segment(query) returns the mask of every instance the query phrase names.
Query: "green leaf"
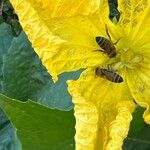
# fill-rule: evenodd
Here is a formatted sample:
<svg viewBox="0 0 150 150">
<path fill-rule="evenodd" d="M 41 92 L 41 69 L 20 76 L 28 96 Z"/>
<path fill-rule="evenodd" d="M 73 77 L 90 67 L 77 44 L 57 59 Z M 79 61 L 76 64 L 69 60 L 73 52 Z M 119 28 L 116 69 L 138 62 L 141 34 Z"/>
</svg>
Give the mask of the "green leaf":
<svg viewBox="0 0 150 150">
<path fill-rule="evenodd" d="M 16 36 L 18 36 L 22 30 L 22 28 L 20 24 L 17 19 L 11 19 L 11 23 L 13 34 Z"/>
<path fill-rule="evenodd" d="M 28 98 L 32 98 L 32 94 L 33 96 L 40 88 L 40 86 L 44 86 L 45 84 L 45 82 L 40 73 L 41 69 L 39 69 L 39 67 L 41 68 L 40 63 L 31 46 L 31 45 L 23 32 L 18 36 L 18 37 L 13 39 L 12 43 L 8 51 L 8 54 L 6 55 L 5 56 L 3 60 L 4 60 L 3 71 L 4 75 L 3 82 L 3 93 L 10 97 L 15 98 L 21 100 L 27 100 Z"/>
<path fill-rule="evenodd" d="M 3 95 L 0 95 L 0 107 L 5 111 L 12 123 L 15 127 L 17 130 L 17 134 L 20 140 L 21 140 L 22 146 L 24 150 L 73 150 L 74 148 L 73 139 L 75 131 L 74 128 L 75 121 L 73 115 L 73 111 L 65 111 L 53 110 L 36 103 L 31 101 L 27 101 L 26 103 L 11 99 Z"/>
<path fill-rule="evenodd" d="M 11 27 L 11 26 L 5 23 L 1 23 L 3 24 L 0 24 L 0 58 L 2 58 L 3 54 L 6 54 L 8 50 L 9 46 L 10 48 L 11 41 L 13 38 Z"/>
<path fill-rule="evenodd" d="M 8 120 L 6 116 L 0 108 L 0 148 L 1 150 L 5 149 L 10 150 L 20 150 L 20 144 L 16 136 L 16 133 L 14 129 Z M 3 60 L 4 55 L 6 54 L 11 44 L 11 42 L 13 38 L 12 32 L 11 30 L 11 26 L 5 23 L 1 23 L 3 24 L 0 24 L 0 91 L 2 91 L 2 86 L 3 74 L 2 70 Z"/>
<path fill-rule="evenodd" d="M 77 79 L 81 71 L 70 73 L 65 73 L 61 75 L 59 80 L 55 85 L 53 82 L 50 75 L 48 74 L 46 69 L 42 65 L 40 60 L 32 48 L 30 43 L 27 38 L 25 34 L 23 32 L 16 38 L 14 38 L 10 47 L 7 55 L 5 55 L 4 60 L 3 70 L 4 74 L 3 87 L 4 94 L 10 97 L 21 100 L 25 100 L 29 99 L 36 100 L 39 102 L 52 108 L 58 108 L 67 110 L 71 108 L 72 106 L 71 98 L 69 94 L 68 95 L 66 80 L 71 79 Z"/>
<path fill-rule="evenodd" d="M 134 134 L 134 133 L 139 131 L 144 127 L 145 123 L 143 118 L 143 114 L 145 110 L 145 109 L 141 107 L 138 105 L 137 105 L 136 109 L 133 114 L 133 120 L 131 122 L 129 134 L 130 135 Z"/>
<path fill-rule="evenodd" d="M 145 109 L 141 107 L 138 104 L 137 107 L 134 113 L 133 114 L 133 119 L 131 123 L 129 134 L 127 138 L 126 138 L 124 143 L 123 150 L 146 150 L 150 149 L 150 126 L 145 123 L 143 118 L 143 114 L 145 110 Z"/>
<path fill-rule="evenodd" d="M 10 4 L 10 0 L 5 0 L 5 2 L 8 8 L 13 10 L 13 7 L 11 3 Z"/>
<path fill-rule="evenodd" d="M 16 135 L 16 133 L 14 129 L 10 123 L 11 122 L 7 120 L 6 117 L 6 116 L 0 108 L 0 150 L 21 150 L 21 145 Z"/>
<path fill-rule="evenodd" d="M 149 150 L 150 148 L 150 126 L 146 124 L 145 124 L 143 128 L 139 131 L 132 133 L 132 135 L 130 135 L 126 138 L 123 148 L 123 150 Z"/>
<path fill-rule="evenodd" d="M 0 92 L 2 88 L 2 82 L 1 84 L 3 75 L 2 70 L 3 58 L 4 54 L 6 54 L 13 38 L 12 32 L 11 30 L 11 26 L 5 23 L 1 23 L 3 24 L 0 24 Z"/>
<path fill-rule="evenodd" d="M 59 80 L 54 84 L 51 78 L 47 83 L 36 96 L 36 99 L 38 99 L 38 103 L 39 102 L 43 104 L 51 107 L 52 108 L 59 108 L 63 110 L 70 110 L 72 107 L 72 102 L 71 97 L 68 92 L 67 90 L 67 86 L 66 81 L 68 80 L 77 79 L 79 76 L 82 70 L 79 70 L 79 71 L 67 73 L 64 73 L 59 76 Z"/>
<path fill-rule="evenodd" d="M 120 13 L 117 8 L 118 6 L 118 1 L 116 0 L 108 0 L 109 4 L 109 11 L 110 9 L 109 17 L 114 23 L 118 23 L 116 22 L 119 21 L 120 15 Z"/>
<path fill-rule="evenodd" d="M 0 15 L 0 24 L 4 22 L 4 19 L 2 15 Z"/>
</svg>

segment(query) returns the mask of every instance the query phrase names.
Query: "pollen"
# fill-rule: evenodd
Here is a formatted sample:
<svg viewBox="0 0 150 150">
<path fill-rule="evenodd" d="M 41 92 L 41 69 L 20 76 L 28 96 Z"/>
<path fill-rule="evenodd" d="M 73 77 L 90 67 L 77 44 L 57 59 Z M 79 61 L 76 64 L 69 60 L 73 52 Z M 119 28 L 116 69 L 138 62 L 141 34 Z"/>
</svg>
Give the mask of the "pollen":
<svg viewBox="0 0 150 150">
<path fill-rule="evenodd" d="M 143 57 L 141 54 L 137 54 L 132 50 L 134 49 L 128 48 L 124 47 L 126 48 L 122 48 L 119 52 L 116 57 L 113 61 L 115 62 L 111 63 L 113 62 L 109 63 L 113 65 L 111 65 L 113 70 L 127 69 L 131 70 L 129 69 L 140 69 L 142 66 L 144 58 Z"/>
</svg>

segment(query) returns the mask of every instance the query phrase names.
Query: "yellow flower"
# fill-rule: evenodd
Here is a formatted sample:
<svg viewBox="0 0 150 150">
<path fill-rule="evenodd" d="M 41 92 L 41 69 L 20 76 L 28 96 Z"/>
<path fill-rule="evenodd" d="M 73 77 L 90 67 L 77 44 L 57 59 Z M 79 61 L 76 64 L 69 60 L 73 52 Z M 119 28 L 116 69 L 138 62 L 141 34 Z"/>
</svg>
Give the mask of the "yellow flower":
<svg viewBox="0 0 150 150">
<path fill-rule="evenodd" d="M 51 0 L 11 0 L 16 12 L 19 16 L 20 21 L 36 52 L 55 81 L 57 80 L 57 75 L 66 71 L 73 71 L 82 68 L 86 68 L 77 81 L 68 81 L 69 91 L 73 98 L 73 102 L 75 106 L 76 128 L 76 133 L 75 137 L 76 143 L 76 150 L 121 150 L 123 142 L 127 135 L 135 106 L 134 101 L 146 109 L 143 116 L 146 123 L 150 124 L 150 109 L 149 111 L 150 99 L 150 30 L 149 26 L 150 20 L 150 0 L 118 0 L 119 10 L 121 15 L 118 23 L 114 24 L 109 20 L 108 15 L 109 13 L 108 4 L 106 0 Z M 95 38 L 98 36 L 104 37 L 110 40 L 108 34 L 109 34 L 112 41 L 114 43 L 118 41 L 116 45 L 115 44 L 117 55 L 114 57 L 110 58 L 108 54 L 100 51 L 100 47 Z M 95 74 L 96 67 L 107 69 L 109 65 L 113 71 L 123 78 L 123 82 L 119 83 L 114 83 L 102 77 Z M 108 29 L 108 33 L 105 31 Z"/>
</svg>

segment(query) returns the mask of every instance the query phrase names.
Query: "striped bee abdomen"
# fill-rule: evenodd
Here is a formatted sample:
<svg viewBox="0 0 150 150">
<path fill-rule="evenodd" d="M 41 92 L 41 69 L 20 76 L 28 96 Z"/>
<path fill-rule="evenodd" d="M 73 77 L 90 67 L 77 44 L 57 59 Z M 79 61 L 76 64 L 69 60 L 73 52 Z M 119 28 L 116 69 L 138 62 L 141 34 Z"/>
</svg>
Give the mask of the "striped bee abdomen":
<svg viewBox="0 0 150 150">
<path fill-rule="evenodd" d="M 99 68 L 100 67 L 96 68 L 95 72 L 97 76 L 99 76 L 103 78 L 105 78 L 110 81 L 112 82 L 119 83 L 123 82 L 123 78 L 118 74 L 117 73 L 107 69 Z"/>
<path fill-rule="evenodd" d="M 101 51 L 108 54 L 109 57 L 111 58 L 116 56 L 116 49 L 111 41 L 105 38 L 106 37 L 97 36 L 96 39 L 97 44 L 99 45 L 102 50 L 97 50 L 100 51 Z"/>
<path fill-rule="evenodd" d="M 114 72 L 113 71 L 112 78 L 112 82 L 114 82 L 118 83 L 123 82 L 123 78 L 118 74 Z"/>
<path fill-rule="evenodd" d="M 97 38 L 96 36 L 96 41 L 101 48 L 105 50 L 107 47 L 106 43 L 107 45 L 109 41 L 105 38 L 100 36 L 98 36 Z"/>
</svg>

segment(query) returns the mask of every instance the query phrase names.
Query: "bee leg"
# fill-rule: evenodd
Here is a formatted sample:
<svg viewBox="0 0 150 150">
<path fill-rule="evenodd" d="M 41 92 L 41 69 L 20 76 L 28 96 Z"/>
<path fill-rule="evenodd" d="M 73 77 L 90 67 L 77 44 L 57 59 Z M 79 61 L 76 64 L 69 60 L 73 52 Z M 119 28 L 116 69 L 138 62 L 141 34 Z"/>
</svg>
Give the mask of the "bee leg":
<svg viewBox="0 0 150 150">
<path fill-rule="evenodd" d="M 106 24 L 105 23 L 106 31 L 106 32 L 108 36 L 110 41 L 112 41 L 110 35 Z"/>
<path fill-rule="evenodd" d="M 98 68 L 95 69 L 95 73 L 94 77 L 96 78 L 97 77 L 96 73 L 96 69 Z"/>
<path fill-rule="evenodd" d="M 107 66 L 108 70 L 112 71 L 116 71 L 117 73 L 118 69 L 116 67 L 115 69 L 113 65 L 117 64 L 115 62 L 111 62 L 113 63 L 107 64 Z"/>
<path fill-rule="evenodd" d="M 112 68 L 112 64 L 108 64 L 107 67 L 109 71 L 114 70 Z"/>
<path fill-rule="evenodd" d="M 93 50 L 96 51 L 100 51 L 106 53 L 105 51 L 101 50 Z"/>
<path fill-rule="evenodd" d="M 112 44 L 115 45 L 119 42 L 121 38 L 120 38 L 114 43 Z"/>
</svg>

